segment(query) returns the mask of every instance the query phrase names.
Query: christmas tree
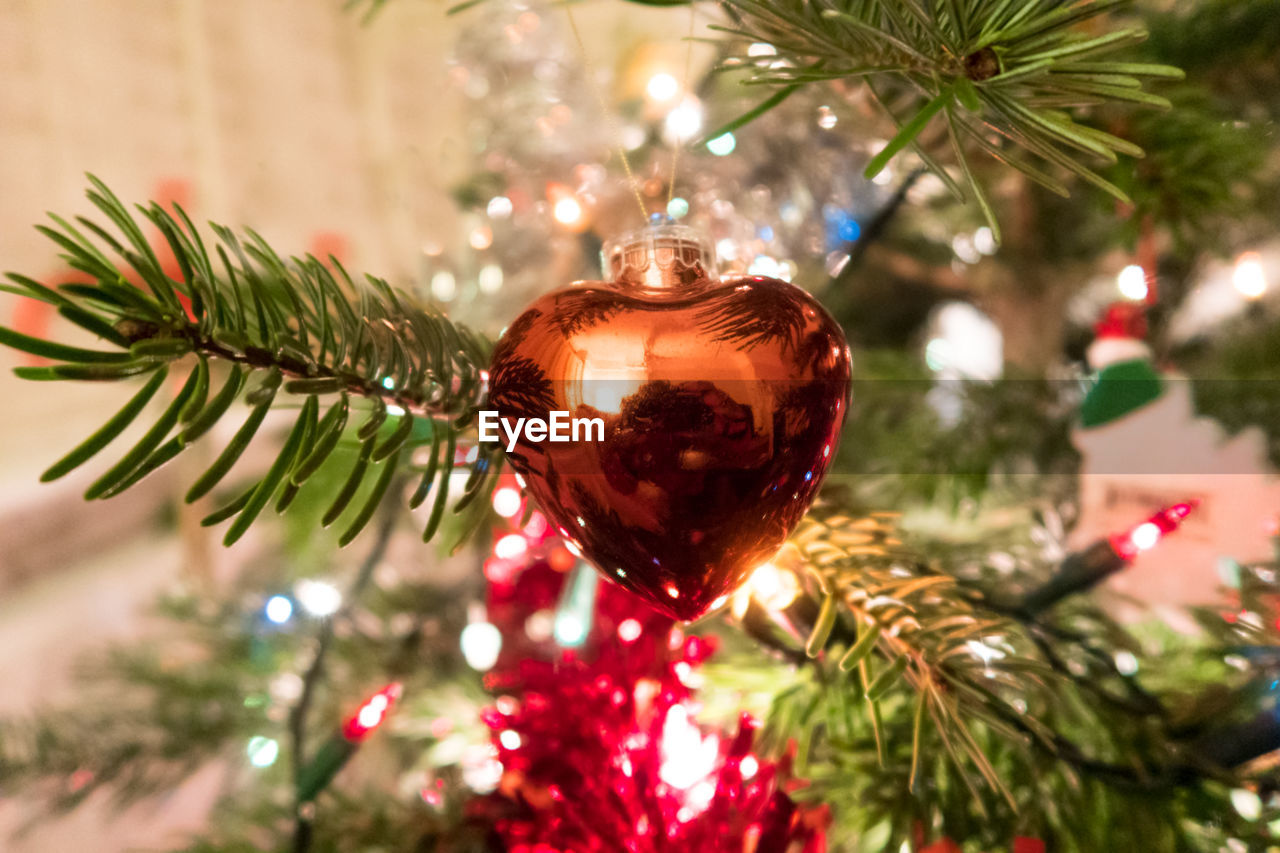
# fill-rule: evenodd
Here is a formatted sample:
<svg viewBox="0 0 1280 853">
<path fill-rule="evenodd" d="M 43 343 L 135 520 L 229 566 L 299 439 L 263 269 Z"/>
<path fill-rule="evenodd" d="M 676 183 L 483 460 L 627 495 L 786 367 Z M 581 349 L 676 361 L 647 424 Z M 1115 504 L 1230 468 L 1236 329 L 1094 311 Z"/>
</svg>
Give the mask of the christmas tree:
<svg viewBox="0 0 1280 853">
<path fill-rule="evenodd" d="M 353 0 L 335 18 L 368 108 L 352 118 L 386 166 L 401 155 L 385 130 L 394 115 L 370 68 L 377 47 L 443 32 L 449 55 L 410 50 L 411 64 L 441 71 L 463 109 L 444 174 L 454 212 L 383 278 L 355 272 L 350 247 L 315 224 L 309 252 L 253 228 L 202 223 L 174 187 L 137 206 L 90 174 L 87 215 L 55 214 L 30 237 L 57 250 L 59 272 L 8 272 L 15 317 L 0 333 L 28 396 L 68 383 L 115 390 L 109 410 L 39 477 L 75 485 L 86 501 L 155 493 L 164 509 L 151 538 L 180 540 L 189 569 L 157 602 L 144 639 L 94 651 L 71 692 L 0 719 L 0 779 L 19 851 L 70 810 L 165 805 L 202 773 L 221 776 L 195 827 L 147 845 L 186 851 L 938 851 L 1271 850 L 1280 831 L 1280 522 L 1277 316 L 1267 283 L 1276 193 L 1280 1 L 979 0 L 518 3 Z M 430 96 L 402 109 L 429 123 Z M 228 548 L 211 572 L 209 536 Z"/>
</svg>

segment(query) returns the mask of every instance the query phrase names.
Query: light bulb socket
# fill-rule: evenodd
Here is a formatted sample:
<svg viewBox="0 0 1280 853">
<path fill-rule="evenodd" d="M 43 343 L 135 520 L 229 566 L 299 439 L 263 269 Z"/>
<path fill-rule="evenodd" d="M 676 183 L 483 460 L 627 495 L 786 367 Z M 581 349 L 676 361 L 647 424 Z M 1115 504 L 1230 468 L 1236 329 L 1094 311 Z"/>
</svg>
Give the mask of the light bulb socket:
<svg viewBox="0 0 1280 853">
<path fill-rule="evenodd" d="M 1063 599 L 1092 588 L 1127 565 L 1128 561 L 1116 551 L 1111 541 L 1105 538 L 1096 541 L 1087 548 L 1071 554 L 1063 561 L 1058 570 L 1045 584 L 1027 594 L 1021 602 L 1021 610 L 1032 614 L 1040 612 L 1053 606 Z"/>
</svg>

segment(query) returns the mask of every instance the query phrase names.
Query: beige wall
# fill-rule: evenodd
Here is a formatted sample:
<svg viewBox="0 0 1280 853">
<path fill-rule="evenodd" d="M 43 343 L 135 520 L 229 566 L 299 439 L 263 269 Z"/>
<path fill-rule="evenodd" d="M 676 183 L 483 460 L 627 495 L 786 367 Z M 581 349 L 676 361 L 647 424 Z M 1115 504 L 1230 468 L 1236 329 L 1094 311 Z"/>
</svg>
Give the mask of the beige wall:
<svg viewBox="0 0 1280 853">
<path fill-rule="evenodd" d="M 353 264 L 389 277 L 413 273 L 416 250 L 429 240 L 448 243 L 457 227 L 448 188 L 472 166 L 463 146 L 467 100 L 448 80 L 448 58 L 460 28 L 512 5 L 510 0 L 494 0 L 459 16 L 447 17 L 445 0 L 394 0 L 365 27 L 357 14 L 342 11 L 343 0 L 0 0 L 0 267 L 33 272 L 50 266 L 50 248 L 29 229 L 47 210 L 83 212 L 83 172 L 94 171 L 128 200 L 151 198 L 162 180 L 188 181 L 197 218 L 252 225 L 285 251 L 305 250 L 316 231 L 340 232 L 351 242 Z M 645 38 L 675 44 L 687 33 L 687 12 L 600 0 L 576 11 L 596 67 L 606 66 Z"/>
<path fill-rule="evenodd" d="M 8 268 L 39 270 L 49 266 L 49 248 L 28 227 L 48 209 L 82 211 L 83 171 L 95 171 L 127 199 L 152 197 L 161 181 L 177 179 L 189 183 L 199 217 L 252 224 L 287 250 L 305 249 L 316 230 L 343 232 L 354 246 L 354 263 L 390 274 L 411 268 L 405 254 L 424 235 L 450 226 L 453 214 L 444 191 L 465 164 L 455 137 L 462 96 L 446 83 L 446 58 L 457 23 L 444 20 L 441 3 L 401 0 L 366 28 L 336 0 L 3 0 L 0 5 L 0 261 Z"/>
</svg>

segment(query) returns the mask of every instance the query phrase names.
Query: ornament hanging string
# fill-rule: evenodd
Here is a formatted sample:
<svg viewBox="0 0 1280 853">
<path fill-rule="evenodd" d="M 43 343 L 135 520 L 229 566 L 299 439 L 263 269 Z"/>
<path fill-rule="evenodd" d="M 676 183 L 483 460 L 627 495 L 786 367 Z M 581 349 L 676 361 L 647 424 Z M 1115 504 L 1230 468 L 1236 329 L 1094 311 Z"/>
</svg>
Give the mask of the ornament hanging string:
<svg viewBox="0 0 1280 853">
<path fill-rule="evenodd" d="M 587 76 L 592 82 L 591 88 L 595 94 L 601 112 L 609 124 L 610 132 L 616 142 L 617 150 L 627 178 L 628 184 L 640 209 L 642 220 L 648 220 L 648 212 L 624 145 L 622 141 L 622 135 L 616 119 L 605 98 L 598 81 L 593 74 L 593 66 L 588 56 L 585 43 L 577 26 L 572 7 L 574 0 L 568 0 L 564 5 L 570 29 L 577 44 Z"/>
<path fill-rule="evenodd" d="M 693 44 L 693 38 L 695 27 L 696 8 L 694 2 L 689 2 L 689 23 L 683 79 L 681 84 L 682 92 L 688 94 L 691 75 Z M 667 199 L 667 208 L 669 212 L 674 196 L 674 189 L 676 184 L 678 161 L 684 140 L 680 138 L 678 132 L 672 135 L 672 154 Z"/>
</svg>

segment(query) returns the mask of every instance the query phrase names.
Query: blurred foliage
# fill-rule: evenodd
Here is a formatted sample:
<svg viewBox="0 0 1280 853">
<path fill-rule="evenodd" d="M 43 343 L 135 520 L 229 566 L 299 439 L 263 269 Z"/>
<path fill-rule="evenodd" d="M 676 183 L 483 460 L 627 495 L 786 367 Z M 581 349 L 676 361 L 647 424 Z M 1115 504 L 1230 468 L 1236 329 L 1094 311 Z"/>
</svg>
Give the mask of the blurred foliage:
<svg viewBox="0 0 1280 853">
<path fill-rule="evenodd" d="M 1270 463 L 1280 469 L 1280 321 L 1250 315 L 1236 322 L 1209 342 L 1203 342 L 1181 360 L 1193 377 L 1192 384 L 1194 401 L 1198 412 L 1213 418 L 1232 434 L 1248 427 L 1261 428 L 1267 434 Z"/>
<path fill-rule="evenodd" d="M 52 213 L 53 227 L 36 228 L 61 249 L 64 262 L 91 280 L 48 286 L 15 272 L 0 289 L 44 303 L 111 349 L 89 349 L 37 338 L 0 326 L 0 344 L 52 361 L 52 365 L 16 367 L 15 374 L 32 381 L 124 381 L 147 375 L 149 381 L 111 418 L 42 474 L 42 481 L 58 480 L 99 454 L 141 415 L 175 366 L 187 372 L 183 385 L 145 434 L 86 490 L 85 499 L 108 499 L 133 487 L 213 431 L 241 398 L 251 410 L 217 457 L 185 494 L 188 504 L 205 496 L 227 478 L 272 412 L 285 412 L 279 391 L 298 402 L 292 425 L 268 470 L 203 520 L 208 526 L 230 521 L 223 544 L 236 543 L 269 506 L 283 513 L 346 435 L 355 435 L 361 447 L 319 521 L 323 528 L 342 521 L 338 546 L 349 544 L 367 525 L 407 456 L 424 455 L 419 487 L 408 500 L 412 509 L 433 497 L 423 539 L 432 539 L 443 517 L 458 438 L 482 404 L 491 342 L 371 275 L 358 284 L 335 258 L 283 258 L 251 229 L 242 236 L 214 223 L 212 249 L 181 207 L 138 206 L 142 219 L 158 229 L 174 256 L 173 268 L 166 268 L 146 238 L 136 215 L 92 174 L 87 197 L 111 226 L 78 216 L 76 225 Z M 466 487 L 453 506 L 458 512 L 489 491 L 503 460 L 495 444 L 477 445 Z M 353 413 L 361 417 L 358 428 L 345 432 Z"/>
<path fill-rule="evenodd" d="M 1268 178 L 1275 179 L 1274 170 L 1266 169 L 1275 140 L 1273 126 L 1238 121 L 1239 112 L 1213 97 L 1207 90 L 1182 85 L 1169 94 L 1175 107 L 1163 116 L 1137 115 L 1127 119 L 1129 135 L 1149 152 L 1141 161 L 1115 166 L 1108 175 L 1133 199 L 1133 214 L 1125 219 L 1121 233 L 1129 244 L 1137 243 L 1143 219 L 1148 217 L 1173 235 L 1176 250 L 1186 255 L 1229 244 L 1242 220 L 1259 215 L 1275 204 L 1267 198 Z"/>
<path fill-rule="evenodd" d="M 1226 100 L 1250 106 L 1241 117 L 1252 121 L 1268 114 L 1274 117 L 1280 113 L 1280 58 L 1274 49 L 1280 42 L 1280 0 L 1202 0 L 1172 3 L 1150 1 L 1143 3 L 1143 16 L 1150 34 L 1146 49 L 1150 55 L 1184 68 L 1193 82 L 1206 85 Z"/>
<path fill-rule="evenodd" d="M 1166 100 L 1143 89 L 1145 78 L 1181 79 L 1179 69 L 1156 63 L 1115 60 L 1116 53 L 1145 39 L 1143 28 L 1100 17 L 1122 4 L 1105 0 L 1068 4 L 1053 0 L 1013 3 L 990 0 L 956 0 L 946 3 L 829 2 L 822 0 L 771 2 L 728 0 L 731 24 L 713 27 L 750 41 L 772 44 L 777 55 L 735 57 L 738 64 L 752 69 L 751 83 L 783 86 L 766 106 L 800 86 L 834 80 L 865 82 L 876 102 L 898 126 L 897 133 L 866 167 L 867 178 L 879 173 L 896 154 L 910 146 L 957 195 L 975 201 L 999 239 L 1000 226 L 986 189 L 970 165 L 970 150 L 978 149 L 1053 192 L 1066 195 L 1069 190 L 1053 173 L 1066 172 L 1125 201 L 1125 193 L 1091 168 L 1091 162 L 1115 163 L 1118 155 L 1141 156 L 1140 147 L 1082 121 L 1078 108 L 1104 104 L 1167 106 Z M 962 174 L 964 187 L 928 154 L 943 156 Z M 940 144 L 922 145 L 930 125 L 946 129 Z M 742 118 L 708 134 L 708 138 L 743 124 Z"/>
<path fill-rule="evenodd" d="M 1156 625 L 1121 625 L 1093 599 L 1077 596 L 1039 614 L 1020 612 L 1014 602 L 1056 572 L 1063 525 L 1049 516 L 1027 536 L 951 540 L 908 536 L 906 552 L 873 533 L 885 523 L 817 511 L 829 530 L 806 543 L 805 530 L 796 537 L 807 558 L 803 595 L 780 615 L 801 638 L 758 627 L 750 633 L 766 645 L 804 662 L 808 677 L 791 676 L 780 684 L 769 711 L 766 732 L 778 751 L 793 750 L 799 773 L 811 781 L 797 796 L 831 804 L 839 819 L 831 837 L 835 849 L 870 852 L 955 838 L 966 851 L 1005 850 L 1016 835 L 1040 838 L 1054 851 L 1140 850 L 1144 851 L 1266 850 L 1280 821 L 1275 772 L 1266 763 L 1237 775 L 1203 765 L 1199 745 L 1235 737 L 1232 727 L 1276 704 L 1277 659 L 1241 659 L 1238 648 L 1275 648 L 1280 630 L 1268 617 L 1280 592 L 1274 563 L 1243 567 L 1235 601 L 1244 617 L 1227 621 L 1215 607 L 1197 612 L 1205 636 L 1193 638 Z M 750 673 L 775 665 L 767 654 L 743 652 L 708 673 L 716 690 L 742 690 L 758 704 L 759 681 Z M 898 672 L 869 705 L 866 673 L 851 672 L 864 662 L 875 672 Z M 819 603 L 832 592 L 846 601 L 833 628 L 823 625 Z M 808 629 L 829 631 L 825 649 L 806 658 L 799 648 Z M 1238 812 L 1233 794 L 1258 794 L 1259 815 Z M 878 633 L 871 646 L 859 641 L 870 627 Z"/>
<path fill-rule="evenodd" d="M 1070 498 L 1069 494 L 1043 494 L 1044 488 L 1056 489 L 1078 470 L 1079 456 L 1070 439 L 1076 411 L 1065 382 L 1014 376 L 994 381 L 938 380 L 915 356 L 896 351 L 880 350 L 856 353 L 852 404 L 829 482 L 850 487 L 869 505 L 898 506 L 917 501 L 946 505 L 955 510 L 979 500 L 994 490 L 1005 500 Z"/>
<path fill-rule="evenodd" d="M 289 717 L 316 649 L 313 629 L 327 621 L 309 616 L 299 603 L 289 621 L 279 625 L 267 619 L 262 608 L 271 595 L 289 591 L 294 578 L 342 575 L 277 553 L 244 571 L 235 585 L 216 594 L 192 589 L 165 595 L 156 609 L 165 622 L 162 642 L 149 641 L 111 648 L 83 662 L 76 703 L 0 722 L 0 786 L 44 801 L 57 810 L 72 808 L 102 790 L 121 805 L 171 791 L 209 761 L 220 758 L 233 769 L 234 785 L 219 802 L 213 840 L 191 850 L 252 850 L 264 838 L 286 839 L 293 828 Z M 325 679 L 316 683 L 308 744 L 332 735 L 364 696 L 395 678 L 405 683 L 405 696 L 385 735 L 361 750 L 353 768 L 330 791 L 322 821 L 337 831 L 325 844 L 362 837 L 385 840 L 388 828 L 422 831 L 442 825 L 441 814 L 415 794 L 439 776 L 443 796 L 460 786 L 458 763 L 468 744 L 483 744 L 488 736 L 478 714 L 483 695 L 476 674 L 463 663 L 457 641 L 467 615 L 455 592 L 400 575 L 396 582 L 378 584 L 337 614 Z M 277 742 L 280 756 L 267 768 L 251 767 L 246 749 L 255 736 Z M 418 780 L 414 798 L 387 797 L 386 782 L 401 778 Z M 319 845 L 316 849 L 365 849 Z"/>
</svg>

